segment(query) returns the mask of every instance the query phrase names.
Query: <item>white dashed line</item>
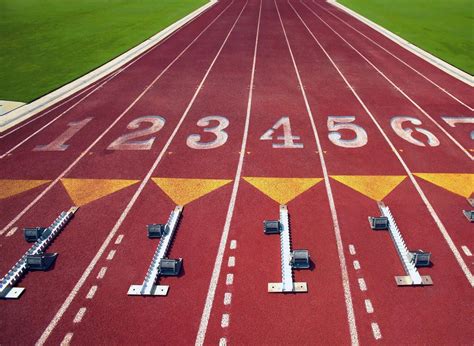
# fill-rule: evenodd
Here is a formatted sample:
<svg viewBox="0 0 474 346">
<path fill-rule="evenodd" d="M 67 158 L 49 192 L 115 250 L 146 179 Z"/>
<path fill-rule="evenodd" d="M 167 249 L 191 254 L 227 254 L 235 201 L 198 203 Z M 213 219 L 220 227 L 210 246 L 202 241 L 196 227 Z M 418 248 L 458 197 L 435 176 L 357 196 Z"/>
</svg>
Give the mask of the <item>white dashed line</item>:
<svg viewBox="0 0 474 346">
<path fill-rule="evenodd" d="M 107 254 L 106 260 L 112 260 L 114 258 L 116 251 L 117 250 L 111 250 L 108 255 Z"/>
<path fill-rule="evenodd" d="M 237 241 L 235 240 L 231 240 L 230 245 L 230 249 L 236 249 L 237 245 Z"/>
<path fill-rule="evenodd" d="M 378 340 L 382 338 L 382 335 L 378 324 L 374 322 L 371 324 L 373 335 L 376 340 Z"/>
<path fill-rule="evenodd" d="M 228 275 L 227 273 L 226 280 L 226 285 L 231 285 L 233 284 L 233 280 L 234 278 L 233 274 L 229 273 Z"/>
<path fill-rule="evenodd" d="M 355 260 L 354 259 L 353 264 L 355 270 L 359 270 L 361 268 L 360 265 L 359 261 L 358 260 Z"/>
<path fill-rule="evenodd" d="M 230 256 L 228 260 L 228 267 L 234 267 L 235 265 L 235 258 L 234 256 Z"/>
<path fill-rule="evenodd" d="M 67 333 L 64 338 L 60 344 L 60 346 L 66 346 L 70 345 L 70 342 L 73 336 L 73 333 Z"/>
<path fill-rule="evenodd" d="M 226 338 L 221 338 L 219 341 L 219 346 L 225 346 L 227 345 L 227 341 Z"/>
<path fill-rule="evenodd" d="M 224 314 L 222 315 L 221 326 L 223 328 L 227 328 L 229 326 L 229 322 L 230 318 L 229 314 Z"/>
<path fill-rule="evenodd" d="M 365 307 L 368 314 L 369 312 L 369 314 L 374 312 L 373 306 L 370 300 L 371 299 L 366 299 L 365 302 Z"/>
<path fill-rule="evenodd" d="M 18 227 L 13 227 L 6 235 L 6 237 L 10 237 L 15 234 L 15 233 L 18 229 Z"/>
<path fill-rule="evenodd" d="M 472 254 L 468 247 L 464 245 L 462 246 L 461 247 L 463 251 L 466 255 L 466 256 L 471 257 L 472 255 Z"/>
<path fill-rule="evenodd" d="M 99 286 L 95 285 L 91 287 L 86 297 L 86 299 L 93 299 L 94 296 L 98 288 L 98 287 Z"/>
<path fill-rule="evenodd" d="M 359 278 L 358 281 L 360 290 L 362 291 L 366 291 L 367 289 L 367 287 L 364 279 L 363 278 Z"/>
<path fill-rule="evenodd" d="M 118 245 L 122 242 L 124 236 L 125 235 L 122 234 L 118 235 L 116 239 L 115 244 Z"/>
<path fill-rule="evenodd" d="M 356 253 L 355 246 L 352 244 L 350 244 L 349 247 L 349 251 L 351 255 L 355 255 Z"/>
<path fill-rule="evenodd" d="M 230 305 L 231 303 L 232 297 L 232 293 L 227 292 L 226 294 L 225 292 L 224 299 L 224 305 Z"/>
<path fill-rule="evenodd" d="M 107 269 L 107 267 L 102 267 L 99 272 L 97 276 L 97 279 L 103 279 L 104 275 L 105 276 Z"/>
<path fill-rule="evenodd" d="M 85 307 L 81 307 L 74 318 L 73 322 L 76 323 L 80 323 L 82 320 L 85 314 L 87 309 Z"/>
</svg>

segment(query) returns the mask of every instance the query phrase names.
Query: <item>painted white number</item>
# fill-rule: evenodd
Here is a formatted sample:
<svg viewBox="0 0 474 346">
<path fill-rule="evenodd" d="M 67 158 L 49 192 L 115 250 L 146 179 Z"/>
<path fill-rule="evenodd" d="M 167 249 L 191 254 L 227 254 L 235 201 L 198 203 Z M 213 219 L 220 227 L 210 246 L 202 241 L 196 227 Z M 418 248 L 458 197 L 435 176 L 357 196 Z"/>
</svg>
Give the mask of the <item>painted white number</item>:
<svg viewBox="0 0 474 346">
<path fill-rule="evenodd" d="M 278 120 L 273 126 L 273 127 L 266 131 L 260 138 L 260 140 L 272 140 L 274 132 L 279 128 L 283 126 L 283 136 L 277 136 L 277 140 L 281 140 L 284 142 L 278 144 L 273 142 L 272 147 L 275 148 L 302 148 L 304 147 L 303 143 L 295 143 L 295 141 L 300 140 L 300 136 L 293 136 L 292 134 L 290 121 L 289 117 L 285 116 Z"/>
<path fill-rule="evenodd" d="M 425 143 L 421 142 L 421 141 L 414 138 L 413 135 L 414 132 L 418 132 L 422 134 L 427 137 L 427 142 L 431 147 L 435 147 L 440 145 L 439 140 L 430 132 L 424 129 L 417 127 L 413 128 L 417 131 L 414 131 L 409 128 L 403 128 L 403 123 L 408 122 L 414 125 L 422 125 L 422 122 L 417 118 L 402 116 L 391 118 L 391 125 L 396 134 L 405 140 L 415 145 L 425 147 Z"/>
<path fill-rule="evenodd" d="M 456 124 L 474 124 L 474 117 L 442 117 L 442 118 L 448 125 L 452 127 L 456 127 Z M 470 137 L 473 141 L 474 139 L 474 130 L 472 130 L 470 134 Z"/>
<path fill-rule="evenodd" d="M 348 148 L 357 148 L 365 146 L 367 144 L 368 140 L 367 132 L 361 127 L 357 125 L 352 123 L 356 119 L 355 116 L 329 116 L 327 122 L 327 127 L 330 132 L 328 135 L 329 140 L 334 144 L 341 147 Z M 339 131 L 341 130 L 346 130 L 354 132 L 354 138 L 350 139 L 342 139 L 342 135 Z"/>
<path fill-rule="evenodd" d="M 131 141 L 134 139 L 145 136 L 153 134 L 161 130 L 165 123 L 165 119 L 160 116 L 144 116 L 133 120 L 127 125 L 127 129 L 131 130 L 138 129 L 142 123 L 150 123 L 151 126 L 121 136 L 114 141 L 108 146 L 107 150 L 150 150 L 156 138 L 155 136 L 151 138 L 145 140 L 137 141 Z"/>
<path fill-rule="evenodd" d="M 66 126 L 70 127 L 60 135 L 52 142 L 46 145 L 39 145 L 32 150 L 37 151 L 65 151 L 69 146 L 66 142 L 70 139 L 78 132 L 88 123 L 92 120 L 92 117 L 76 122 L 71 122 Z"/>
<path fill-rule="evenodd" d="M 228 138 L 228 134 L 223 130 L 229 126 L 229 120 L 222 116 L 208 116 L 201 119 L 196 124 L 201 127 L 205 127 L 203 130 L 205 132 L 212 133 L 216 138 L 209 142 L 201 142 L 201 135 L 197 134 L 193 134 L 189 135 L 186 142 L 189 147 L 193 149 L 213 149 L 221 146 L 225 144 Z M 217 121 L 218 125 L 214 127 L 207 127 L 205 126 L 209 126 L 211 121 Z"/>
</svg>

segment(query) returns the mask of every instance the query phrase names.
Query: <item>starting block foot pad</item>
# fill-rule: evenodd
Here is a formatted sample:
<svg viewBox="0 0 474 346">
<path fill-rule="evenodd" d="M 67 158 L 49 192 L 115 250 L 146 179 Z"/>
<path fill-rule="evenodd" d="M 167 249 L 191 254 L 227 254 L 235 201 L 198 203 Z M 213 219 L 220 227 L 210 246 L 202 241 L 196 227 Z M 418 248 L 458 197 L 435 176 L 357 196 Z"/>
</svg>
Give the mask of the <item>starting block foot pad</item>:
<svg viewBox="0 0 474 346">
<path fill-rule="evenodd" d="M 280 283 L 268 283 L 268 292 L 271 293 L 303 293 L 308 292 L 307 283 L 305 282 L 294 282 L 293 285 L 293 289 L 291 290 L 283 290 L 283 285 L 280 281 Z"/>
<path fill-rule="evenodd" d="M 168 294 L 169 286 L 167 285 L 157 285 L 153 286 L 151 292 L 149 293 L 141 293 L 142 287 L 144 286 L 140 285 L 131 285 L 129 289 L 127 294 L 131 296 L 165 296 Z"/>
<path fill-rule="evenodd" d="M 422 284 L 414 284 L 410 276 L 395 276 L 395 280 L 398 286 L 428 286 L 433 285 L 433 282 L 430 276 L 421 276 L 422 280 Z"/>
<path fill-rule="evenodd" d="M 14 287 L 10 289 L 5 295 L 1 296 L 1 298 L 6 299 L 17 299 L 21 296 L 25 289 L 25 288 L 18 287 Z"/>
</svg>

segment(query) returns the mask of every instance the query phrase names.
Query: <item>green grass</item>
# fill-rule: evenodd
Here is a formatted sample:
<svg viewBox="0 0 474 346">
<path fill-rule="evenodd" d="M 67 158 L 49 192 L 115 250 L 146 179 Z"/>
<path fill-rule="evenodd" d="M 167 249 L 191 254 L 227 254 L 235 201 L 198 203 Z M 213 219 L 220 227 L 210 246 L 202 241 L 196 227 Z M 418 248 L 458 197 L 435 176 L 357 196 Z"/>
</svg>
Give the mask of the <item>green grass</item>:
<svg viewBox="0 0 474 346">
<path fill-rule="evenodd" d="M 474 0 L 338 0 L 339 3 L 343 4 L 369 19 L 400 36 L 408 41 L 472 75 L 474 74 Z"/>
<path fill-rule="evenodd" d="M 28 102 L 73 80 L 103 64 L 138 44 L 207 2 L 209 0 L 0 0 L 0 99 Z"/>
</svg>

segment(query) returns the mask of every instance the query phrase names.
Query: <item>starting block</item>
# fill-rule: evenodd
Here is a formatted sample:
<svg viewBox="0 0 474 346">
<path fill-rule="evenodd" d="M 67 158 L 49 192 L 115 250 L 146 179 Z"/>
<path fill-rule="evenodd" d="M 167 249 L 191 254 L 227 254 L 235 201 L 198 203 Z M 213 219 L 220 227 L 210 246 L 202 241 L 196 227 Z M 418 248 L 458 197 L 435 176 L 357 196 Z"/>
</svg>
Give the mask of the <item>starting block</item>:
<svg viewBox="0 0 474 346">
<path fill-rule="evenodd" d="M 306 282 L 293 282 L 293 269 L 307 269 L 310 267 L 309 254 L 308 250 L 291 250 L 290 229 L 288 210 L 286 205 L 280 205 L 280 221 L 264 221 L 264 234 L 280 234 L 281 258 L 282 281 L 277 283 L 268 283 L 268 292 L 273 293 L 291 293 L 306 292 L 308 291 Z"/>
<path fill-rule="evenodd" d="M 29 271 L 37 270 L 42 271 L 48 270 L 52 266 L 56 259 L 58 253 L 46 254 L 44 252 L 73 216 L 79 207 L 71 207 L 66 213 L 64 210 L 48 228 L 35 227 L 37 228 L 25 228 L 24 231 L 25 240 L 29 242 L 36 241 L 31 247 L 9 271 L 0 281 L 0 298 L 9 299 L 18 299 L 25 289 L 20 287 L 14 287 L 17 282 Z"/>
<path fill-rule="evenodd" d="M 42 235 L 47 229 L 48 228 L 40 227 L 36 227 L 34 228 L 24 228 L 24 237 L 27 242 L 36 242 Z"/>
<path fill-rule="evenodd" d="M 468 220 L 470 222 L 474 222 L 474 210 L 463 210 L 463 213 Z M 468 198 L 467 201 L 472 208 L 474 208 L 474 198 Z"/>
<path fill-rule="evenodd" d="M 387 229 L 389 232 L 407 276 L 395 276 L 395 280 L 398 286 L 415 286 L 432 285 L 433 283 L 430 276 L 421 276 L 416 268 L 421 267 L 425 267 L 430 265 L 431 253 L 420 250 L 414 251 L 409 251 L 395 221 L 395 220 L 389 208 L 382 202 L 378 202 L 378 205 L 381 212 L 381 217 L 369 217 L 369 222 L 373 230 Z"/>
<path fill-rule="evenodd" d="M 149 224 L 151 225 L 147 225 L 148 238 L 152 239 L 155 238 L 161 238 L 165 232 L 165 225 L 161 224 Z"/>
<path fill-rule="evenodd" d="M 148 238 L 160 238 L 160 241 L 155 252 L 144 280 L 141 285 L 131 285 L 128 291 L 128 295 L 133 296 L 164 296 L 168 295 L 169 285 L 155 285 L 160 276 L 177 276 L 180 274 L 183 262 L 183 258 L 175 259 L 169 259 L 165 257 L 167 253 L 178 225 L 183 208 L 182 206 L 176 206 L 176 208 L 172 211 L 166 224 L 152 224 L 147 226 Z"/>
</svg>

